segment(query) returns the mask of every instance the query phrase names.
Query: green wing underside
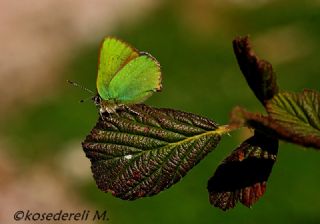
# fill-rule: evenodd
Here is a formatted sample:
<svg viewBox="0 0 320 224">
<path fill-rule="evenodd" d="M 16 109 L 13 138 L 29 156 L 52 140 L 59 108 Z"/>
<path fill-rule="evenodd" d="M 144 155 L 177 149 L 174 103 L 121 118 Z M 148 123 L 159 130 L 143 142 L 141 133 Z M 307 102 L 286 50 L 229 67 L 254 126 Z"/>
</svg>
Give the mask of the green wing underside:
<svg viewBox="0 0 320 224">
<path fill-rule="evenodd" d="M 161 89 L 161 77 L 160 66 L 156 60 L 151 56 L 147 54 L 142 54 L 140 53 L 129 45 L 115 38 L 108 37 L 103 40 L 100 52 L 97 81 L 97 89 L 100 96 L 103 100 L 111 100 L 118 103 L 131 104 L 143 102 L 146 99 L 154 92 Z"/>
<path fill-rule="evenodd" d="M 101 46 L 99 60 L 98 68 L 97 83 L 97 89 L 99 94 L 103 99 L 107 98 L 107 88 L 113 78 L 122 67 L 131 60 L 139 56 L 139 52 L 127 44 L 115 38 L 108 37 L 104 39 L 104 40 Z"/>
<path fill-rule="evenodd" d="M 138 103 L 142 102 L 150 96 L 154 92 L 161 89 L 161 77 L 160 66 L 156 60 L 147 55 L 144 55 L 134 59 L 124 66 L 111 81 L 108 88 L 107 94 L 109 99 L 113 99 L 119 103 L 130 104 Z"/>
</svg>

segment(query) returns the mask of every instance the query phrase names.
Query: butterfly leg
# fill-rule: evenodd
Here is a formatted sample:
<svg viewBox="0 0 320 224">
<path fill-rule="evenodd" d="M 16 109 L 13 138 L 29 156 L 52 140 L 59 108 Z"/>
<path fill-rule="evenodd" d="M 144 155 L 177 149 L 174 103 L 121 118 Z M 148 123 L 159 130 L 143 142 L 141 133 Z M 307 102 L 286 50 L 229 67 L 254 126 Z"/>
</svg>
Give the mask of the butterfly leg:
<svg viewBox="0 0 320 224">
<path fill-rule="evenodd" d="M 111 118 L 111 114 L 107 112 L 103 111 L 105 112 L 101 112 L 101 110 L 99 113 L 102 120 L 106 121 Z"/>
<path fill-rule="evenodd" d="M 112 115 L 119 116 L 119 114 L 117 112 L 117 107 L 113 106 L 101 106 L 99 110 L 100 118 L 101 116 L 102 120 L 105 120 L 106 117 L 111 118 L 112 118 Z"/>
<path fill-rule="evenodd" d="M 127 105 L 123 104 L 119 106 L 121 107 L 119 108 L 121 108 L 126 111 L 128 111 L 133 114 L 139 116 L 141 116 L 141 113 L 133 109 L 131 109 L 133 108 Z"/>
</svg>

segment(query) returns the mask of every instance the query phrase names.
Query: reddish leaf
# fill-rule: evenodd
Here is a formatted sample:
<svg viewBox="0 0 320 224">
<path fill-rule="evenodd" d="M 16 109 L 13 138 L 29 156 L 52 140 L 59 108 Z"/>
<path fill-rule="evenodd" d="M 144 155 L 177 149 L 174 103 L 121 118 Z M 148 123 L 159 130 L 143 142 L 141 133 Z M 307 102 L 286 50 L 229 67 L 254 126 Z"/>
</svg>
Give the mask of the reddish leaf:
<svg viewBox="0 0 320 224">
<path fill-rule="evenodd" d="M 265 105 L 265 101 L 271 99 L 278 91 L 278 87 L 276 81 L 276 76 L 270 63 L 264 60 L 259 59 L 255 54 L 251 48 L 248 36 L 244 37 L 239 37 L 234 40 L 233 43 L 234 52 L 236 56 L 239 66 L 242 72 L 245 77 L 248 84 L 254 93 L 261 103 Z"/>
<path fill-rule="evenodd" d="M 271 138 L 259 132 L 255 132 L 255 135 L 244 142 L 225 159 L 215 172 L 213 177 L 208 182 L 209 199 L 211 204 L 225 211 L 225 210 L 235 207 L 236 203 L 239 201 L 246 206 L 249 207 L 253 204 L 265 193 L 266 187 L 266 183 L 270 174 L 275 161 L 278 149 L 278 140 L 274 138 Z"/>
</svg>

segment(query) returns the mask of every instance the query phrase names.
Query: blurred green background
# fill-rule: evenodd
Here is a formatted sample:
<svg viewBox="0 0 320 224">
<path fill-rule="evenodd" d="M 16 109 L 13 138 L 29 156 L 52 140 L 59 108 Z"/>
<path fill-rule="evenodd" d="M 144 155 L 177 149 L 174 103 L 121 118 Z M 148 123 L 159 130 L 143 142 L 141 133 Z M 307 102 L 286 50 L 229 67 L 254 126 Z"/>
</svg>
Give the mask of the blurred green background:
<svg viewBox="0 0 320 224">
<path fill-rule="evenodd" d="M 223 158 L 227 156 L 238 144 L 251 134 L 249 130 L 239 130 L 224 138 L 218 147 L 193 169 L 177 184 L 156 196 L 133 201 L 123 201 L 102 192 L 96 187 L 90 171 L 90 165 L 81 148 L 81 142 L 94 126 L 98 116 L 97 110 L 91 101 L 80 104 L 78 100 L 89 97 L 86 92 L 68 85 L 66 79 L 74 80 L 95 91 L 96 71 L 99 45 L 104 36 L 111 35 L 127 41 L 140 50 L 150 52 L 161 63 L 163 74 L 163 91 L 152 96 L 146 103 L 153 106 L 179 109 L 208 117 L 221 124 L 227 123 L 230 110 L 237 105 L 243 106 L 252 111 L 263 111 L 241 74 L 232 51 L 232 41 L 235 36 L 250 34 L 253 46 L 258 55 L 272 63 L 277 74 L 279 86 L 282 90 L 299 91 L 308 88 L 319 90 L 320 50 L 320 1 L 283 1 L 217 0 L 157 1 L 146 0 L 132 1 L 92 1 L 90 6 L 82 1 L 76 6 L 69 2 L 63 12 L 57 12 L 65 6 L 61 2 L 54 4 L 47 0 L 45 7 L 39 3 L 35 5 L 30 4 L 28 13 L 13 9 L 25 7 L 17 4 L 12 7 L 7 0 L 7 10 L 13 10 L 12 21 L 24 20 L 20 29 L 12 23 L 4 22 L 2 45 L 4 50 L 0 59 L 3 67 L 0 71 L 1 83 L 0 174 L 0 200 L 1 205 L 0 222 L 11 223 L 14 211 L 21 209 L 51 211 L 93 209 L 108 210 L 109 223 L 247 223 L 320 223 L 320 152 L 286 143 L 281 143 L 278 158 L 268 183 L 266 193 L 250 210 L 240 204 L 228 212 L 223 212 L 209 204 L 206 187 L 207 181 Z M 22 29 L 29 39 L 18 36 Z"/>
</svg>

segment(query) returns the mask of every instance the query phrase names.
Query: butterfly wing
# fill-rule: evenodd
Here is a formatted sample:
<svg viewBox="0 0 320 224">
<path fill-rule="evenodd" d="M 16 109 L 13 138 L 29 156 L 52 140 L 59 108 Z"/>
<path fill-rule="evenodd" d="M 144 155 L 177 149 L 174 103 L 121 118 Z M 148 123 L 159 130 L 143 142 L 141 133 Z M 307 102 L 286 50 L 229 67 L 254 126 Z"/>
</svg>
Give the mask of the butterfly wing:
<svg viewBox="0 0 320 224">
<path fill-rule="evenodd" d="M 108 94 L 108 89 L 111 81 L 124 66 L 129 62 L 135 58 L 139 57 L 139 52 L 128 44 L 117 39 L 112 37 L 106 37 L 103 41 L 101 46 L 98 67 L 97 84 L 96 82 L 98 93 L 102 99 L 107 100 L 111 98 Z"/>
<path fill-rule="evenodd" d="M 108 88 L 108 94 L 112 100 L 113 99 L 119 103 L 127 104 L 131 104 L 138 103 L 142 102 L 152 95 L 153 92 L 160 91 L 162 87 L 161 84 L 161 77 L 160 64 L 150 55 L 146 53 L 142 53 L 139 57 L 135 58 L 129 62 L 120 70 L 118 72 L 111 81 Z"/>
</svg>

